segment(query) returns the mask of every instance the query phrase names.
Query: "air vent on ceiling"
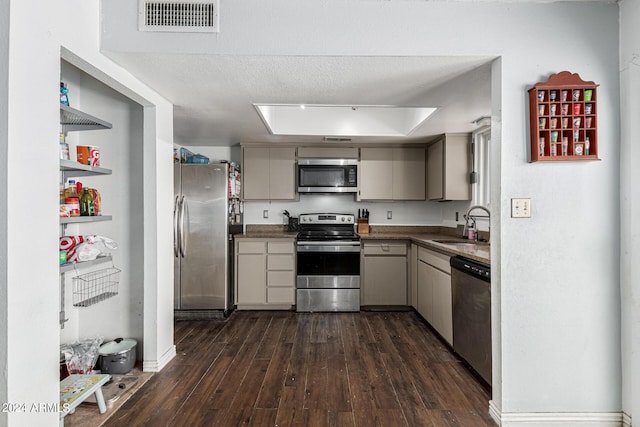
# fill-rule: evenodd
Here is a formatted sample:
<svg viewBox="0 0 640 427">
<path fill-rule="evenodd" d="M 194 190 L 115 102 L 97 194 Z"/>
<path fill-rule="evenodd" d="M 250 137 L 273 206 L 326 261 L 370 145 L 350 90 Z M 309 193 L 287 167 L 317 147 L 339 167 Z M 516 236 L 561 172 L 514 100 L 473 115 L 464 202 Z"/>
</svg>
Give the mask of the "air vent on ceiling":
<svg viewBox="0 0 640 427">
<path fill-rule="evenodd" d="M 180 0 L 167 1 L 139 0 L 139 31 L 177 32 L 219 32 L 219 0 L 211 0 L 204 2 L 196 2 Z"/>
<path fill-rule="evenodd" d="M 350 138 L 342 137 L 325 137 L 323 138 L 324 142 L 349 142 L 353 139 Z"/>
</svg>

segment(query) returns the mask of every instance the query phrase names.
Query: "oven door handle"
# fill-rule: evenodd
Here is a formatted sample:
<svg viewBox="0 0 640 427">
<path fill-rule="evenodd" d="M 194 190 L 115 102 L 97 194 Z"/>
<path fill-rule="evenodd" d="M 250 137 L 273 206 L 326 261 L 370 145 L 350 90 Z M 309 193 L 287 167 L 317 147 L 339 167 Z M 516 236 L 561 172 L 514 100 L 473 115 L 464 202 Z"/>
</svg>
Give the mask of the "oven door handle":
<svg viewBox="0 0 640 427">
<path fill-rule="evenodd" d="M 360 242 L 303 242 L 305 243 L 298 242 L 297 247 L 297 252 L 360 252 Z"/>
</svg>

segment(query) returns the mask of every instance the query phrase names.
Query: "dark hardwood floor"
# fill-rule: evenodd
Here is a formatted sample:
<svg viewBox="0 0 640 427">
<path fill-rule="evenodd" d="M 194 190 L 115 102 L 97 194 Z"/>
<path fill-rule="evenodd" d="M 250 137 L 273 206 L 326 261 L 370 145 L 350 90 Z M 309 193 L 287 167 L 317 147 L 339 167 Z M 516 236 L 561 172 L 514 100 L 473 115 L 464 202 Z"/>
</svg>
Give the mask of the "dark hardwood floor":
<svg viewBox="0 0 640 427">
<path fill-rule="evenodd" d="M 495 426 L 488 413 L 489 393 L 414 312 L 306 313 L 255 311 L 233 312 L 228 321 L 212 320 L 175 321 L 177 356 L 163 371 L 155 375 L 106 421 L 107 426 L 396 426 Z"/>
</svg>

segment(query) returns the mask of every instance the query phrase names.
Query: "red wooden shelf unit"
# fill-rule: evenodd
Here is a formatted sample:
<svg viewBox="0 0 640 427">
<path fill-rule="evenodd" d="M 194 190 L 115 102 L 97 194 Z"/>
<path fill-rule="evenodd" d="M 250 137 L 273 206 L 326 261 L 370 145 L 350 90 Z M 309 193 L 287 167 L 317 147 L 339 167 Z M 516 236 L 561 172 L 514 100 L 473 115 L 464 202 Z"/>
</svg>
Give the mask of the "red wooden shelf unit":
<svg viewBox="0 0 640 427">
<path fill-rule="evenodd" d="M 547 81 L 538 83 L 529 90 L 530 124 L 530 145 L 531 149 L 530 162 L 543 161 L 565 161 L 598 160 L 597 115 L 597 84 L 582 80 L 578 74 L 563 71 L 552 75 Z"/>
</svg>

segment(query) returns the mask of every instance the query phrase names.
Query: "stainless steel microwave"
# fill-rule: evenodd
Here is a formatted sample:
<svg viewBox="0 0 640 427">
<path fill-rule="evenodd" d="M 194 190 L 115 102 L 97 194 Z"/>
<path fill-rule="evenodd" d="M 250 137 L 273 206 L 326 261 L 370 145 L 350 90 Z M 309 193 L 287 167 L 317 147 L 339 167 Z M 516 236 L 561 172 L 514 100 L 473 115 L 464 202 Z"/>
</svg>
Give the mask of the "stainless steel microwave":
<svg viewBox="0 0 640 427">
<path fill-rule="evenodd" d="M 355 159 L 302 159 L 298 161 L 298 193 L 353 193 L 357 192 L 357 168 L 358 161 Z"/>
</svg>

